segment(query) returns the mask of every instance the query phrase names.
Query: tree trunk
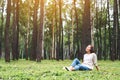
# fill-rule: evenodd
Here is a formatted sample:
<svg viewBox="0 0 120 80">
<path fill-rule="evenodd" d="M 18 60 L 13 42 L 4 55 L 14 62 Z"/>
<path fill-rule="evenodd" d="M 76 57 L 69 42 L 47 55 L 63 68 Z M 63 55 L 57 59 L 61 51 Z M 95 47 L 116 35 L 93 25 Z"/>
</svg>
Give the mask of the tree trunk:
<svg viewBox="0 0 120 80">
<path fill-rule="evenodd" d="M 17 30 L 16 35 L 17 33 L 16 43 L 17 41 L 16 46 L 16 58 L 18 61 L 19 57 L 19 2 L 21 1 L 17 0 L 16 3 L 16 20 Z"/>
<path fill-rule="evenodd" d="M 25 36 L 25 54 L 26 56 L 25 57 L 27 61 L 29 59 L 29 55 L 28 51 L 29 47 L 29 43 L 30 39 L 29 40 L 30 32 L 30 10 L 31 12 L 30 7 L 31 1 L 29 0 L 28 3 L 29 4 L 28 7 L 28 12 L 27 17 L 28 15 L 27 20 L 27 28 Z"/>
<path fill-rule="evenodd" d="M 118 47 L 118 9 L 117 0 L 114 0 L 114 18 L 113 25 L 113 29 L 112 42 L 112 59 L 113 61 L 117 59 Z"/>
<path fill-rule="evenodd" d="M 104 49 L 103 49 L 103 56 L 105 61 L 107 59 L 107 45 L 106 45 L 106 41 L 107 41 L 106 37 L 107 37 L 107 33 L 106 30 L 108 30 L 106 29 L 106 26 L 104 26 L 104 30 L 106 31 L 104 32 Z M 106 18 L 107 18 L 107 15 L 106 15 Z M 107 19 L 106 20 L 107 20 Z M 107 22 L 107 21 L 106 21 Z"/>
<path fill-rule="evenodd" d="M 39 1 L 40 0 L 35 0 L 34 6 L 34 10 L 33 21 L 33 28 L 32 41 L 31 54 L 30 60 L 31 59 L 32 60 L 36 60 L 36 54 L 37 40 L 37 25 L 38 27 L 37 22 L 37 13 L 38 7 L 39 3 L 38 5 Z"/>
<path fill-rule="evenodd" d="M 3 18 L 4 6 L 4 2 L 3 0 L 2 7 L 1 19 L 0 32 L 0 60 L 2 56 L 2 46 L 3 38 L 2 40 L 3 33 L 2 35 L 3 29 L 4 17 Z"/>
<path fill-rule="evenodd" d="M 18 25 L 18 20 L 19 16 L 18 18 L 19 12 L 18 14 L 19 7 L 18 9 L 19 5 L 18 7 L 19 0 L 15 1 L 17 0 L 13 0 L 13 22 L 12 31 L 13 29 L 12 33 L 13 31 L 12 38 L 12 52 L 13 60 L 18 60 L 19 56 L 18 52 L 19 54 L 18 47 L 18 36 L 19 30 L 18 32 L 18 27 L 19 23 Z"/>
<path fill-rule="evenodd" d="M 111 32 L 110 19 L 109 6 L 109 0 L 107 0 L 107 16 L 108 14 L 107 19 L 108 17 L 107 21 L 108 19 L 107 23 L 109 27 L 108 26 L 109 38 L 109 46 L 108 44 L 109 48 L 109 52 L 110 60 L 112 60 L 112 57 L 111 52 L 112 54 L 111 47 L 111 41 L 112 43 L 111 38 Z"/>
<path fill-rule="evenodd" d="M 59 28 L 57 22 L 58 22 L 57 15 L 57 1 L 59 0 L 54 0 L 55 4 L 55 22 L 56 34 L 56 60 L 59 60 Z"/>
<path fill-rule="evenodd" d="M 120 19 L 119 21 L 119 27 L 118 31 L 119 29 L 118 34 L 118 44 L 120 44 Z M 119 59 L 120 61 L 120 45 L 118 45 L 118 47 Z M 120 0 L 119 0 L 118 4 L 119 2 L 119 12 L 118 10 L 119 14 L 118 12 L 120 18 Z"/>
<path fill-rule="evenodd" d="M 15 60 L 16 54 L 16 6 L 15 8 L 16 4 L 15 0 L 13 0 L 13 19 L 12 32 L 12 59 Z"/>
<path fill-rule="evenodd" d="M 24 45 L 25 51 L 25 58 L 27 61 L 29 57 L 28 54 L 28 35 L 26 35 L 25 38 L 25 47 Z"/>
<path fill-rule="evenodd" d="M 62 60 L 63 60 L 63 32 L 62 19 L 62 0 L 59 0 L 59 49 L 61 50 L 58 52 L 62 54 L 59 55 Z"/>
<path fill-rule="evenodd" d="M 97 45 L 96 43 L 97 46 L 95 47 L 97 47 L 98 59 L 100 59 L 99 46 L 99 37 L 98 32 L 99 34 L 98 25 L 99 25 L 98 22 L 98 8 L 97 4 L 98 4 L 97 0 L 96 1 L 95 5 L 96 3 L 96 26 L 95 24 L 96 30 L 96 39 Z"/>
<path fill-rule="evenodd" d="M 75 14 L 74 5 L 74 0 L 73 0 L 72 4 L 71 17 L 72 21 L 71 22 L 72 31 L 71 35 L 72 33 L 71 38 L 71 43 L 70 47 L 71 45 L 70 53 L 69 56 L 70 54 L 70 59 L 73 59 L 74 57 L 74 48 L 75 50 L 74 45 L 74 14 L 75 16 L 74 12 Z"/>
<path fill-rule="evenodd" d="M 82 49 L 82 54 L 85 53 L 85 49 L 87 45 L 91 44 L 91 31 L 90 18 L 90 0 L 85 0 L 84 9 L 83 17 L 82 21 L 83 19 L 82 23 L 83 21 L 82 26 L 82 43 L 81 47 Z"/>
<path fill-rule="evenodd" d="M 103 55 L 103 46 L 102 33 L 102 27 L 103 27 L 102 23 L 103 11 L 103 7 L 101 7 L 101 11 L 99 16 L 101 16 L 99 19 L 99 28 L 98 26 L 99 32 L 99 49 L 100 59 L 102 59 Z M 101 0 L 101 5 L 103 5 L 103 0 Z"/>
<path fill-rule="evenodd" d="M 53 16 L 53 20 L 52 20 L 52 54 L 51 56 L 53 60 L 55 58 L 55 53 L 54 53 L 54 40 L 56 40 L 54 39 L 54 24 L 55 24 L 55 21 Z M 54 16 L 54 15 L 53 15 Z"/>
<path fill-rule="evenodd" d="M 73 4 L 74 4 L 75 15 L 76 27 L 77 35 L 76 33 L 76 37 L 77 41 L 76 39 L 77 43 L 77 56 L 79 59 L 83 57 L 80 57 L 83 55 L 80 53 L 79 40 L 79 29 L 80 31 L 78 21 L 78 15 L 76 7 L 76 6 L 75 2 L 76 4 L 76 0 L 74 0 Z"/>
<path fill-rule="evenodd" d="M 44 48 L 43 50 L 44 45 L 43 47 L 44 43 L 44 40 L 43 42 L 44 38 L 44 0 L 41 0 L 40 5 L 40 26 L 38 28 L 37 43 L 37 62 L 40 62 L 41 60 L 44 56 L 43 53 L 44 55 Z"/>
<path fill-rule="evenodd" d="M 6 62 L 10 62 L 10 41 L 9 38 L 10 40 L 9 35 L 9 30 L 10 24 L 10 20 L 11 6 L 11 0 L 7 0 L 7 15 L 6 20 L 5 33 L 5 60 Z"/>
</svg>

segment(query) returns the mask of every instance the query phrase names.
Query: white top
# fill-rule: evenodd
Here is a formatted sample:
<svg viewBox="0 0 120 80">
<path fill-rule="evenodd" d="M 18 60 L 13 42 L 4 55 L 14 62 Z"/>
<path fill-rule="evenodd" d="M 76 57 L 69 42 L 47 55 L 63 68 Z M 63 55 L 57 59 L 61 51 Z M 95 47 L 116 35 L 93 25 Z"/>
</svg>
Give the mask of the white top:
<svg viewBox="0 0 120 80">
<path fill-rule="evenodd" d="M 97 57 L 95 53 L 87 54 L 88 53 L 84 54 L 83 63 L 81 64 L 91 69 L 93 69 L 95 65 L 96 67 L 97 65 Z"/>
</svg>

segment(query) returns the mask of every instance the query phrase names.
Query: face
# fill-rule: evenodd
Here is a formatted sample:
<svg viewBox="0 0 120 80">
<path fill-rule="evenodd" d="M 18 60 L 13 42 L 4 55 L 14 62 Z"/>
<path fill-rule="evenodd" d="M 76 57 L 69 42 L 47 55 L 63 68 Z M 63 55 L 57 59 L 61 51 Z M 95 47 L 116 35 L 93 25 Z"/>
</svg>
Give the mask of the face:
<svg viewBox="0 0 120 80">
<path fill-rule="evenodd" d="M 91 45 L 88 45 L 86 48 L 86 52 L 89 53 L 90 53 L 91 47 Z"/>
</svg>

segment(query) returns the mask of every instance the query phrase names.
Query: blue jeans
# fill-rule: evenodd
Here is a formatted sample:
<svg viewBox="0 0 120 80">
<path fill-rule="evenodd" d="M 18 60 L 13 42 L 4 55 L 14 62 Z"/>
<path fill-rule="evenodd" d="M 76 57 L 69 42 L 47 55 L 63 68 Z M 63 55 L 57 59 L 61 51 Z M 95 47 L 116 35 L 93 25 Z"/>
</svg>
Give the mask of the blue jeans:
<svg viewBox="0 0 120 80">
<path fill-rule="evenodd" d="M 74 67 L 75 70 L 92 70 L 87 67 L 82 65 L 81 65 L 80 61 L 78 60 L 80 59 L 75 58 L 72 63 L 71 66 Z"/>
</svg>

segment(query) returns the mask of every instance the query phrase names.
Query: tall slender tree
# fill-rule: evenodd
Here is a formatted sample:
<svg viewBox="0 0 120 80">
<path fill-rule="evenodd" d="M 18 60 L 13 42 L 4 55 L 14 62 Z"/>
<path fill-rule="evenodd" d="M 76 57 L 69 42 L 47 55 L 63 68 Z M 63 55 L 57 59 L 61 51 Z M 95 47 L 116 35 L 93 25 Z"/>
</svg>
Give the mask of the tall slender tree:
<svg viewBox="0 0 120 80">
<path fill-rule="evenodd" d="M 56 35 L 56 39 L 55 37 L 56 43 L 56 60 L 59 60 L 59 53 L 60 55 L 59 51 L 60 53 L 59 46 L 59 30 L 58 23 L 57 12 L 58 8 L 57 10 L 57 4 L 58 0 L 54 0 L 55 4 L 55 24 L 56 32 L 55 30 Z"/>
<path fill-rule="evenodd" d="M 17 33 L 16 44 L 16 58 L 18 61 L 19 57 L 19 10 L 20 0 L 16 0 L 16 20 L 17 30 L 16 35 Z"/>
<path fill-rule="evenodd" d="M 106 39 L 107 40 L 106 36 L 107 38 L 107 30 L 106 26 L 107 22 L 107 19 L 105 19 L 104 23 L 105 21 L 104 26 L 105 24 L 104 29 L 104 47 L 103 52 L 104 60 L 108 59 L 107 58 L 107 48 L 106 41 L 107 43 Z M 107 18 L 107 11 L 105 9 L 105 13 L 106 12 L 104 16 Z"/>
<path fill-rule="evenodd" d="M 62 19 L 62 0 L 59 0 L 59 49 L 61 50 L 58 52 L 62 54 L 59 55 L 63 61 L 63 32 Z"/>
<path fill-rule="evenodd" d="M 75 17 L 76 29 L 76 35 L 77 39 L 76 37 L 77 41 L 76 39 L 77 43 L 77 55 L 79 59 L 81 55 L 80 53 L 79 40 L 79 29 L 78 18 L 78 14 L 76 6 L 76 0 L 73 0 L 73 2 L 75 13 Z"/>
<path fill-rule="evenodd" d="M 119 25 L 118 38 L 118 44 L 120 44 L 120 19 L 119 21 Z M 118 47 L 119 59 L 120 61 L 120 45 L 118 45 Z M 118 4 L 119 2 L 119 14 L 118 12 L 120 18 L 120 0 L 119 0 Z"/>
<path fill-rule="evenodd" d="M 109 35 L 108 38 L 109 36 L 109 42 L 108 47 L 109 45 L 109 50 L 110 54 L 109 52 L 110 59 L 112 59 L 111 56 L 112 58 L 111 52 L 112 54 L 111 45 L 111 41 L 112 43 L 111 38 L 111 32 L 110 19 L 110 11 L 109 13 L 110 5 L 109 7 L 110 3 L 110 2 L 111 1 L 107 0 L 107 22 Z"/>
<path fill-rule="evenodd" d="M 75 20 L 74 22 L 75 18 L 74 20 L 75 12 L 75 10 L 74 7 L 75 9 L 74 4 L 74 0 L 72 2 L 71 17 L 71 25 L 72 31 L 71 35 L 72 33 L 71 40 L 71 46 L 70 44 L 71 48 L 70 55 L 70 59 L 74 58 L 74 50 L 75 52 L 74 43 L 74 24 Z"/>
<path fill-rule="evenodd" d="M 0 11 L 2 11 L 1 15 L 1 19 L 0 32 L 0 59 L 2 56 L 2 45 L 3 37 L 2 39 L 3 35 L 3 27 L 4 19 L 3 15 L 4 9 L 4 0 L 2 3 L 2 10 Z"/>
<path fill-rule="evenodd" d="M 27 20 L 27 26 L 26 24 L 27 28 L 26 27 L 27 31 L 26 29 L 25 40 L 25 57 L 27 61 L 29 58 L 29 54 L 28 50 L 30 45 L 29 46 L 30 40 L 29 36 L 30 38 L 30 23 L 31 11 L 31 5 L 32 1 L 30 0 L 28 0 L 28 5 L 27 3 L 28 7 Z"/>
<path fill-rule="evenodd" d="M 101 5 L 100 10 L 99 14 L 100 12 L 99 19 L 99 28 L 98 26 L 99 34 L 99 54 L 101 55 L 101 59 L 102 59 L 103 53 L 103 43 L 102 36 L 103 38 L 102 31 L 103 23 L 102 25 L 103 21 L 102 20 L 104 15 L 103 14 L 103 0 L 101 0 L 100 3 L 102 6 Z"/>
<path fill-rule="evenodd" d="M 38 28 L 37 41 L 37 62 L 40 62 L 41 60 L 44 56 L 43 53 L 44 55 L 44 49 L 43 51 L 44 47 L 43 44 L 44 46 L 44 40 L 43 42 L 44 36 L 44 31 L 43 33 L 44 29 L 44 0 L 40 0 L 40 24 Z"/>
<path fill-rule="evenodd" d="M 7 15 L 6 20 L 5 33 L 5 60 L 6 62 L 10 62 L 10 43 L 9 36 L 10 38 L 9 33 L 10 25 L 10 21 L 11 7 L 11 0 L 7 0 Z"/>
<path fill-rule="evenodd" d="M 13 0 L 13 18 L 12 31 L 13 32 L 12 35 L 12 54 L 13 60 L 15 60 L 16 54 L 16 29 L 17 31 L 16 24 L 16 2 L 17 1 Z"/>
<path fill-rule="evenodd" d="M 13 38 L 12 41 L 12 52 L 13 60 L 18 60 L 19 55 L 18 46 L 18 37 L 19 39 L 18 35 L 19 31 L 18 30 L 18 26 L 19 26 L 18 22 L 19 18 L 18 20 L 19 16 L 18 18 L 19 12 L 19 0 L 13 0 L 13 20 L 12 31 L 13 29 L 12 33 L 13 31 L 12 38 Z"/>
<path fill-rule="evenodd" d="M 85 0 L 84 7 L 83 17 L 82 22 L 82 35 L 81 33 L 82 37 L 82 42 L 81 46 L 82 50 L 82 53 L 85 53 L 85 49 L 88 44 L 91 44 L 91 31 L 90 18 L 90 0 Z"/>
<path fill-rule="evenodd" d="M 114 7 L 113 5 L 114 14 L 113 12 L 114 18 L 113 25 L 113 29 L 112 42 L 112 59 L 113 61 L 117 59 L 118 55 L 118 7 L 117 0 L 114 0 Z"/>
<path fill-rule="evenodd" d="M 53 60 L 55 57 L 55 46 L 54 48 L 55 44 L 55 17 L 53 17 L 52 20 L 52 55 L 51 56 Z M 55 16 L 55 9 L 53 9 L 53 16 Z M 54 0 L 53 3 L 54 5 Z"/>
<path fill-rule="evenodd" d="M 32 45 L 31 50 L 31 55 L 30 59 L 32 60 L 36 60 L 36 54 L 37 40 L 37 25 L 38 27 L 37 22 L 37 12 L 39 4 L 38 5 L 39 1 L 40 0 L 35 0 L 34 7 L 33 21 L 33 30 L 32 39 L 32 43 L 31 47 Z"/>
</svg>

